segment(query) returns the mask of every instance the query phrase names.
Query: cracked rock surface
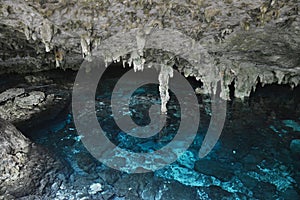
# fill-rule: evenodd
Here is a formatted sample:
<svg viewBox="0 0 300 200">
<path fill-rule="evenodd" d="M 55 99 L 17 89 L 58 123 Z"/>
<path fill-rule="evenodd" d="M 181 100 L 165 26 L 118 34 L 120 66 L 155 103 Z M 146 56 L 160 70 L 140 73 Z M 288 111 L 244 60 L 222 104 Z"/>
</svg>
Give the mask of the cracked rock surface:
<svg viewBox="0 0 300 200">
<path fill-rule="evenodd" d="M 26 196 L 32 193 L 41 194 L 43 193 L 47 184 L 51 184 L 57 175 L 54 172 L 59 169 L 63 168 L 60 162 L 54 159 L 49 152 L 34 144 L 21 133 L 10 123 L 0 119 L 0 154 L 1 158 L 0 173 L 0 199 L 14 199 L 19 197 Z"/>
<path fill-rule="evenodd" d="M 175 63 L 180 71 L 184 72 L 186 76 L 194 76 L 203 81 L 206 93 L 216 86 L 215 82 L 221 81 L 222 91 L 222 97 L 228 98 L 229 89 L 228 85 L 233 84 L 235 88 L 235 96 L 241 98 L 249 96 L 252 89 L 256 88 L 256 83 L 268 84 L 273 83 L 288 84 L 294 87 L 299 84 L 300 64 L 300 33 L 299 0 L 225 0 L 216 2 L 211 0 L 186 0 L 182 1 L 170 0 L 166 1 L 156 0 L 145 0 L 131 1 L 123 0 L 99 1 L 95 0 L 63 1 L 36 1 L 32 0 L 24 1 L 19 0 L 15 1 L 5 0 L 0 2 L 0 40 L 1 52 L 0 73 L 11 72 L 41 71 L 57 67 L 68 68 L 79 68 L 83 58 L 90 59 L 95 49 L 110 49 L 103 54 L 107 61 L 118 60 L 120 55 L 129 53 L 138 69 L 142 63 L 146 63 L 159 55 L 154 53 L 145 54 L 147 44 L 164 43 L 165 37 L 155 37 L 155 30 L 162 30 L 166 29 L 175 30 L 190 38 L 201 47 L 202 51 L 197 51 L 201 56 L 201 62 L 195 63 L 189 59 L 190 64 L 179 62 Z M 130 35 L 135 35 L 133 42 L 126 37 L 107 43 L 106 40 L 120 32 L 124 33 L 136 30 Z M 138 43 L 130 52 L 124 51 L 116 52 L 121 43 Z M 175 45 L 174 51 L 180 50 L 183 46 Z M 178 61 L 181 55 L 175 55 Z M 206 52 L 211 59 L 206 59 Z M 150 36 L 147 40 L 143 34 Z"/>
<path fill-rule="evenodd" d="M 48 71 L 44 73 L 34 73 L 23 75 L 15 75 L 15 78 L 8 78 L 4 75 L 0 77 L 3 81 L 3 83 L 0 87 L 0 118 L 1 118 L 17 125 L 19 128 L 24 126 L 29 127 L 47 120 L 53 119 L 68 106 L 70 99 L 70 90 L 72 81 L 67 78 L 62 79 L 62 77 L 71 76 L 72 72 L 57 71 L 51 72 Z"/>
</svg>

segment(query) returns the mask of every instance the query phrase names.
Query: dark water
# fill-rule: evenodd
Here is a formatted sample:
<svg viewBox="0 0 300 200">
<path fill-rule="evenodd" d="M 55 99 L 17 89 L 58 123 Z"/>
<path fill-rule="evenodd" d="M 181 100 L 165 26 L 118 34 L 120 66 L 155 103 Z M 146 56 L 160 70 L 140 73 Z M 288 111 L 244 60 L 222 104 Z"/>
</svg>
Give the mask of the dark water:
<svg viewBox="0 0 300 200">
<path fill-rule="evenodd" d="M 257 91 L 252 93 L 251 97 L 243 102 L 236 100 L 229 101 L 225 126 L 220 139 L 217 144 L 207 157 L 199 159 L 197 155 L 208 127 L 210 119 L 210 101 L 209 97 L 198 95 L 201 114 L 200 124 L 196 138 L 186 153 L 180 157 L 177 161 L 162 169 L 154 172 L 154 176 L 165 180 L 175 181 L 197 191 L 197 199 L 234 199 L 298 199 L 300 190 L 300 156 L 290 151 L 290 144 L 293 139 L 300 139 L 300 88 L 292 90 L 287 86 L 281 86 L 272 85 L 263 87 L 258 87 Z M 62 115 L 55 120 L 29 131 L 32 140 L 48 148 L 62 159 L 74 172 L 75 177 L 84 176 L 96 181 L 98 178 L 97 174 L 108 169 L 90 155 L 82 143 L 81 137 L 77 134 L 70 107 L 68 112 Z M 100 125 L 105 131 L 112 142 L 119 147 L 136 152 L 147 152 L 159 149 L 170 142 L 176 134 L 180 120 L 179 105 L 175 95 L 171 92 L 171 99 L 167 106 L 169 110 L 167 124 L 161 132 L 150 138 L 144 139 L 139 139 L 128 135 L 118 128 L 111 114 L 110 98 L 112 90 L 119 77 L 108 70 L 98 88 L 95 107 Z M 158 85 L 151 84 L 138 88 L 131 98 L 130 112 L 123 115 L 130 115 L 139 126 L 147 125 L 150 121 L 148 110 L 151 105 L 160 103 Z M 190 78 L 190 82 L 194 88 L 201 84 Z M 127 70 L 120 68 L 120 76 Z M 190 199 L 189 194 L 185 194 L 186 199 Z"/>
</svg>

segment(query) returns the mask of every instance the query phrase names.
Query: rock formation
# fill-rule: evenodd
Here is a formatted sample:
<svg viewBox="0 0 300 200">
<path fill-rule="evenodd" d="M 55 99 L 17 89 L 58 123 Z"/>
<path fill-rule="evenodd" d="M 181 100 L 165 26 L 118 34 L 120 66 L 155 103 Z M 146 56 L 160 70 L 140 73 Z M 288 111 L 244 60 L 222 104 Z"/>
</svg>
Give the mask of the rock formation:
<svg viewBox="0 0 300 200">
<path fill-rule="evenodd" d="M 157 0 L 107 0 L 103 1 L 91 0 L 67 1 L 63 0 L 55 1 L 20 1 L 3 0 L 0 4 L 0 25 L 1 31 L 0 40 L 1 52 L 0 73 L 13 72 L 39 71 L 57 67 L 66 68 L 79 68 L 83 58 L 90 60 L 94 52 L 92 50 L 101 48 L 107 61 L 120 60 L 121 56 L 124 62 L 133 63 L 137 70 L 141 70 L 144 64 L 150 64 L 154 60 L 173 60 L 178 69 L 188 76 L 193 76 L 204 83 L 204 91 L 209 92 L 216 87 L 216 82 L 221 82 L 222 90 L 222 97 L 228 98 L 229 92 L 229 85 L 234 85 L 235 91 L 234 95 L 240 98 L 247 97 L 260 81 L 263 85 L 273 83 L 288 84 L 294 87 L 299 84 L 300 68 L 300 31 L 299 0 L 253 0 L 226 0 L 222 1 L 202 0 L 169 0 L 165 1 Z M 185 36 L 186 43 L 172 48 L 175 52 L 160 52 L 147 48 L 153 44 L 160 43 L 164 51 L 169 44 L 158 30 L 175 30 Z M 182 55 L 174 54 L 186 46 L 187 50 L 196 44 L 199 46 L 200 62 L 186 61 Z M 131 32 L 130 37 L 107 40 L 119 33 Z M 122 53 L 119 47 L 125 43 L 135 44 Z M 173 38 L 171 33 L 167 38 L 174 44 L 178 38 Z M 154 35 L 156 29 L 160 35 Z M 192 43 L 186 39 L 191 38 Z"/>
<path fill-rule="evenodd" d="M 51 185 L 57 175 L 55 173 L 58 169 L 62 169 L 61 163 L 56 160 L 45 150 L 29 141 L 30 140 L 24 137 L 13 125 L 1 119 L 0 120 L 0 154 L 1 158 L 0 173 L 0 199 L 13 199 L 34 194 L 43 194 L 47 191 L 47 186 Z"/>
</svg>

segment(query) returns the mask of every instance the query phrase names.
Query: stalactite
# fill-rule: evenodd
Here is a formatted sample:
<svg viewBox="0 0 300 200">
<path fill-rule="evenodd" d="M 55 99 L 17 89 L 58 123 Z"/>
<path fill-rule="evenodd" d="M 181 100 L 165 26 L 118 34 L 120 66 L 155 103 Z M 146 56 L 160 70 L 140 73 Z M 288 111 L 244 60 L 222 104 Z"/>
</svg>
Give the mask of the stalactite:
<svg viewBox="0 0 300 200">
<path fill-rule="evenodd" d="M 104 59 L 105 63 L 105 67 L 107 68 L 109 63 L 111 63 L 113 61 L 112 58 L 108 57 L 110 56 L 105 56 L 105 61 Z"/>
<path fill-rule="evenodd" d="M 53 36 L 54 32 L 52 24 L 47 20 L 45 19 L 43 22 L 43 23 L 40 29 L 41 39 L 42 37 L 42 42 L 43 42 L 45 46 L 46 52 L 50 52 L 52 48 L 51 43 Z"/>
<path fill-rule="evenodd" d="M 30 40 L 32 36 L 31 35 L 31 31 L 29 27 L 27 26 L 26 25 L 24 29 L 24 33 L 25 35 L 27 40 Z"/>
<path fill-rule="evenodd" d="M 84 58 L 89 61 L 91 60 L 91 55 L 92 57 L 91 50 L 91 38 L 87 35 L 82 35 L 81 38 L 81 45 L 83 58 Z"/>
<path fill-rule="evenodd" d="M 135 73 L 137 71 L 143 71 L 144 67 L 145 59 L 144 59 L 139 55 L 138 51 L 133 51 L 130 56 L 129 63 L 129 65 L 133 65 Z"/>
<path fill-rule="evenodd" d="M 137 47 L 138 50 L 137 51 L 140 56 L 143 57 L 143 53 L 146 42 L 146 38 L 145 34 L 143 30 L 139 30 L 136 35 Z"/>
<path fill-rule="evenodd" d="M 54 51 L 55 55 L 55 59 L 56 65 L 57 68 L 61 66 L 63 62 L 64 58 L 64 54 L 63 50 L 59 49 L 55 49 L 55 53 Z"/>
<path fill-rule="evenodd" d="M 162 64 L 158 79 L 159 79 L 159 88 L 161 100 L 161 112 L 162 114 L 166 114 L 167 112 L 167 102 L 168 102 L 170 98 L 168 88 L 169 90 L 169 78 L 172 77 L 173 77 L 173 68 L 170 66 Z"/>
</svg>

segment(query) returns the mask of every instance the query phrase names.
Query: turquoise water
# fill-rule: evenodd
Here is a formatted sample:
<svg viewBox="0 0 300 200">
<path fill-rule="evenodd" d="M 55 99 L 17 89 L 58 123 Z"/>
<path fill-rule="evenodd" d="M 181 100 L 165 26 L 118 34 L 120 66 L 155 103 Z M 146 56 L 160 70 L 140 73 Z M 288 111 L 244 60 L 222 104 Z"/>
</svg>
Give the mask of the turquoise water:
<svg viewBox="0 0 300 200">
<path fill-rule="evenodd" d="M 295 199 L 299 198 L 300 164 L 299 155 L 291 151 L 290 144 L 293 139 L 300 139 L 299 88 L 293 91 L 284 86 L 268 86 L 264 88 L 260 87 L 251 97 L 243 102 L 236 100 L 229 101 L 226 122 L 221 137 L 211 153 L 202 160 L 197 156 L 210 121 L 210 98 L 205 96 L 198 96 L 201 114 L 201 118 L 197 135 L 190 147 L 177 161 L 153 173 L 153 177 L 167 181 L 175 182 L 195 192 L 198 199 Z M 71 110 L 67 114 L 63 114 L 56 121 L 31 132 L 31 139 L 49 149 L 68 165 L 73 174 L 73 178 L 70 182 L 74 181 L 74 177 L 86 177 L 90 180 L 97 182 L 103 173 L 108 172 L 110 169 L 92 157 L 81 142 L 82 136 L 77 134 Z M 168 105 L 169 110 L 167 123 L 161 132 L 150 138 L 142 139 L 133 137 L 128 135 L 118 128 L 111 113 L 110 97 L 112 89 L 118 78 L 106 79 L 103 86 L 98 88 L 95 107 L 100 125 L 105 131 L 109 139 L 116 145 L 129 151 L 138 152 L 150 152 L 161 148 L 172 140 L 177 132 L 181 116 L 178 103 L 175 95 L 171 93 L 171 99 Z M 139 126 L 147 125 L 150 121 L 148 110 L 151 105 L 160 103 L 158 85 L 147 85 L 137 89 L 131 98 L 130 111 L 123 115 L 130 115 Z M 120 174 L 119 182 L 126 173 L 114 171 Z M 198 87 L 197 82 L 190 81 L 193 87 Z M 159 189 L 162 196 L 167 189 Z M 188 194 L 186 194 L 186 199 L 191 199 Z M 103 179 L 104 184 L 110 181 Z M 119 188 L 112 183 L 112 187 Z M 128 199 L 125 193 L 124 199 Z"/>
</svg>

